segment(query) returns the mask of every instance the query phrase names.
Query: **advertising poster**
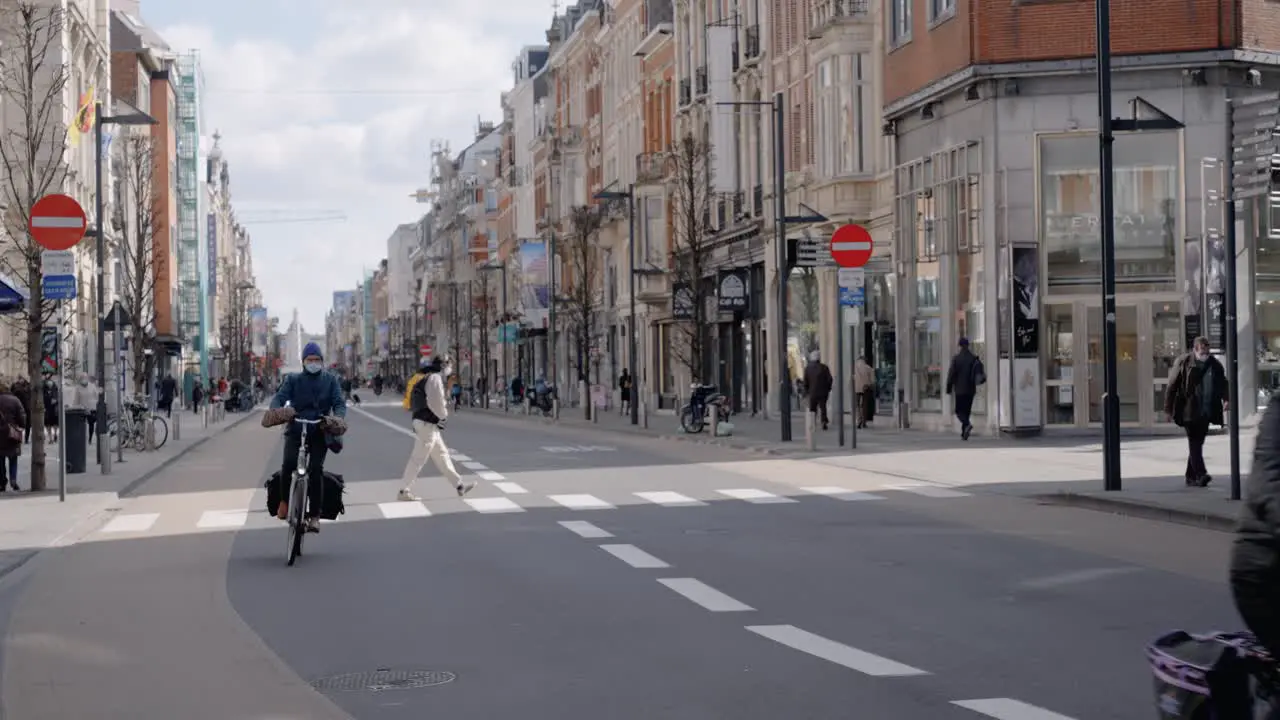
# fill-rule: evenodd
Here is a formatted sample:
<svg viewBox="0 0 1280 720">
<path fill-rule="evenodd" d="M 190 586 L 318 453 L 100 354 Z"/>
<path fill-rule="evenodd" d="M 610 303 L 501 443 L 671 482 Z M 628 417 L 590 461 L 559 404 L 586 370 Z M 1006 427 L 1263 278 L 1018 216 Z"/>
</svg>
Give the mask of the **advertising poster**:
<svg viewBox="0 0 1280 720">
<path fill-rule="evenodd" d="M 1039 266 L 1037 249 L 1033 247 L 1013 247 L 1012 255 L 1013 357 L 1038 357 L 1040 344 L 1039 331 Z"/>
<path fill-rule="evenodd" d="M 251 351 L 255 356 L 261 357 L 267 355 L 268 337 L 268 318 L 266 308 L 257 307 L 249 310 L 249 323 L 250 329 Z"/>
<path fill-rule="evenodd" d="M 521 287 L 520 298 L 521 312 L 530 324 L 536 328 L 546 327 L 549 322 L 550 301 L 549 267 L 546 243 L 539 241 L 527 241 L 520 244 Z"/>
<path fill-rule="evenodd" d="M 1194 339 L 1203 333 L 1203 305 L 1204 295 L 1202 279 L 1203 275 L 1203 258 L 1199 238 L 1187 238 L 1184 242 L 1185 259 L 1181 301 L 1185 332 L 1185 349 L 1189 349 L 1194 344 Z"/>
</svg>

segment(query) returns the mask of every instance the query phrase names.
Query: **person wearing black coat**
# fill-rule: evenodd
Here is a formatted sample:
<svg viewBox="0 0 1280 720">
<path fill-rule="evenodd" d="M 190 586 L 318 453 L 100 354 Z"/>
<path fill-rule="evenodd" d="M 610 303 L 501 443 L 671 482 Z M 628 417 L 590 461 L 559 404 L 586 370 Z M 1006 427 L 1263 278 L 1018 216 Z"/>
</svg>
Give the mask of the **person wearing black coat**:
<svg viewBox="0 0 1280 720">
<path fill-rule="evenodd" d="M 18 479 L 19 461 L 23 445 L 22 432 L 29 424 L 25 409 L 20 401 L 13 393 L 7 384 L 0 382 L 0 471 L 5 471 L 0 477 L 0 492 L 5 492 L 6 485 L 15 491 L 19 490 Z"/>
<path fill-rule="evenodd" d="M 1245 484 L 1242 513 L 1237 528 L 1230 559 L 1230 585 L 1236 606 L 1246 625 L 1273 656 L 1280 657 L 1280 394 L 1271 397 L 1258 426 L 1251 472 Z"/>
<path fill-rule="evenodd" d="M 1208 339 L 1199 336 L 1194 342 L 1192 352 L 1185 354 L 1176 361 L 1166 389 L 1165 412 L 1174 423 L 1184 428 L 1188 441 L 1188 457 L 1185 475 L 1186 485 L 1190 487 L 1206 487 L 1212 480 L 1203 460 L 1203 447 L 1210 425 L 1224 425 L 1224 408 L 1227 404 L 1228 381 L 1222 364 L 1211 354 Z"/>
<path fill-rule="evenodd" d="M 809 413 L 818 414 L 823 430 L 828 430 L 829 424 L 827 405 L 834 383 L 832 374 L 828 366 L 821 362 L 818 351 L 813 351 L 810 355 L 810 361 L 804 372 L 804 383 L 809 399 Z"/>
</svg>

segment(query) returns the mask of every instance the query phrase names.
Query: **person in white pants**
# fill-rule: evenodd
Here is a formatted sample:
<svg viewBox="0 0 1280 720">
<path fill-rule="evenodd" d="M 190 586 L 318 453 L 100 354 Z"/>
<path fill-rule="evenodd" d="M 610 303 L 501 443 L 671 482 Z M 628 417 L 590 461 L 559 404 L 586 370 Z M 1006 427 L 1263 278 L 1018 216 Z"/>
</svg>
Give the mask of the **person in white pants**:
<svg viewBox="0 0 1280 720">
<path fill-rule="evenodd" d="M 475 481 L 464 481 L 455 468 L 441 433 L 447 419 L 448 411 L 443 381 L 451 372 L 450 364 L 447 360 L 437 357 L 428 362 L 424 358 L 422 370 L 426 375 L 415 384 L 410 392 L 410 408 L 415 439 L 414 448 L 404 471 L 402 486 L 398 494 L 398 499 L 404 501 L 420 500 L 411 490 L 424 464 L 430 459 L 461 498 L 475 488 Z"/>
</svg>

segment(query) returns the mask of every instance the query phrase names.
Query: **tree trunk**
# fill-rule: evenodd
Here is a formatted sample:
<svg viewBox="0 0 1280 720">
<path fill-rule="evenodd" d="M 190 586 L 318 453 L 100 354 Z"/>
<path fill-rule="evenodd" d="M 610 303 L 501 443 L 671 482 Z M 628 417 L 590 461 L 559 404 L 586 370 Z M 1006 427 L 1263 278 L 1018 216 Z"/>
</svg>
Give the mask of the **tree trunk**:
<svg viewBox="0 0 1280 720">
<path fill-rule="evenodd" d="M 36 310 L 29 315 L 27 326 L 28 376 L 32 386 L 30 402 L 31 451 L 32 455 L 31 465 L 30 490 L 35 491 L 45 490 L 47 486 L 46 475 L 46 449 L 44 433 L 44 407 L 41 368 L 43 344 L 40 306 L 36 304 Z"/>
</svg>

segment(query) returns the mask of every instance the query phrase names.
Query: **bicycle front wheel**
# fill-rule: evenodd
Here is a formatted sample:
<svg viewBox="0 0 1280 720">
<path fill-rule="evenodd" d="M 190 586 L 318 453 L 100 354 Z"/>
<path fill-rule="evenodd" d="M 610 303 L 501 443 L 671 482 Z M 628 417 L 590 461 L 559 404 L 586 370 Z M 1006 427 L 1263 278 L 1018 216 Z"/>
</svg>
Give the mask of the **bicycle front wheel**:
<svg viewBox="0 0 1280 720">
<path fill-rule="evenodd" d="M 154 449 L 158 449 L 162 448 L 167 440 L 168 434 L 168 430 L 167 423 L 164 418 L 154 415 L 151 419 L 154 441 Z"/>
<path fill-rule="evenodd" d="M 291 491 L 288 518 L 289 530 L 288 565 L 293 566 L 297 557 L 302 556 L 302 549 L 303 539 L 306 533 L 305 518 L 305 513 L 307 493 L 307 479 L 304 473 L 295 476 Z"/>
</svg>

